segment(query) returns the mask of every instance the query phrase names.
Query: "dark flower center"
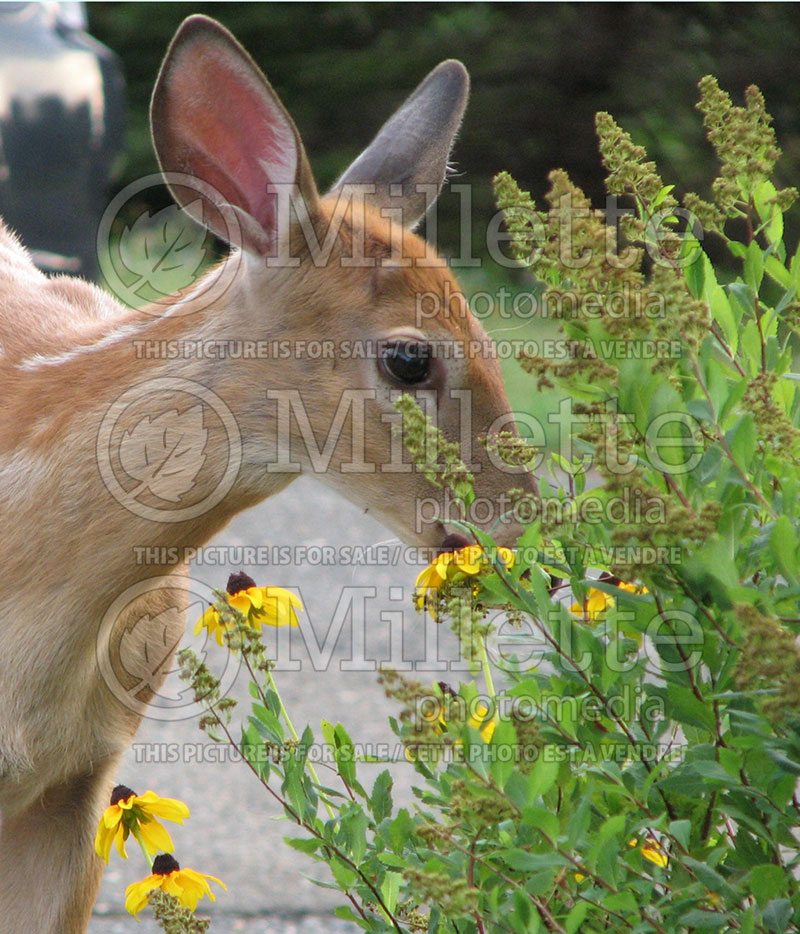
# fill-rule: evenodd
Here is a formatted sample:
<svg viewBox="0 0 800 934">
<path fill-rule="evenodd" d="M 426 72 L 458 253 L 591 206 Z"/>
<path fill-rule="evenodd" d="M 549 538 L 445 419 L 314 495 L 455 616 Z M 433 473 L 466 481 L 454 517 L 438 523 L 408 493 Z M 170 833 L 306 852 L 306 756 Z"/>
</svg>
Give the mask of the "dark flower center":
<svg viewBox="0 0 800 934">
<path fill-rule="evenodd" d="M 438 551 L 437 556 L 447 552 L 452 552 L 457 551 L 474 543 L 458 533 L 450 533 L 443 541 Z"/>
<path fill-rule="evenodd" d="M 116 805 L 119 801 L 128 799 L 130 797 L 135 795 L 135 792 L 130 788 L 124 785 L 118 785 L 112 790 L 110 805 Z"/>
<path fill-rule="evenodd" d="M 154 874 L 159 874 L 166 875 L 172 872 L 180 869 L 179 863 L 170 854 L 158 854 L 154 860 L 152 870 Z"/>
<path fill-rule="evenodd" d="M 232 595 L 256 586 L 254 580 L 249 576 L 242 572 L 230 574 L 226 588 L 227 593 Z"/>
</svg>

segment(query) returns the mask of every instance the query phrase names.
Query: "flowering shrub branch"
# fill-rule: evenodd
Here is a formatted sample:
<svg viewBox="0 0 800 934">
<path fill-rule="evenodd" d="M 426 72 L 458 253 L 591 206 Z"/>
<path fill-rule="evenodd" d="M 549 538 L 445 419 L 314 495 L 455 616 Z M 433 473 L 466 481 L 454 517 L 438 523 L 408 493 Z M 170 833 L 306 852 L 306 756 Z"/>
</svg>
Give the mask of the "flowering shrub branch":
<svg viewBox="0 0 800 934">
<path fill-rule="evenodd" d="M 192 651 L 181 652 L 182 674 L 207 712 L 200 724 L 214 740 L 231 744 L 302 835 L 287 843 L 322 864 L 346 900 L 336 913 L 364 930 L 445 934 L 708 931 L 771 934 L 800 930 L 797 776 L 800 772 L 800 535 L 800 380 L 794 366 L 798 355 L 800 256 L 784 243 L 784 215 L 798 195 L 770 179 L 779 154 L 762 96 L 752 87 L 737 108 L 713 78 L 704 78 L 699 106 L 722 167 L 707 200 L 665 184 L 643 150 L 608 114 L 598 114 L 597 129 L 611 195 L 625 199 L 619 225 L 608 223 L 563 171 L 552 172 L 544 211 L 504 172 L 495 181 L 516 256 L 543 284 L 572 350 L 569 358 L 523 357 L 535 386 L 561 388 L 574 420 L 570 449 L 553 454 L 537 494 L 514 497 L 529 517 L 513 552 L 464 519 L 456 524 L 459 542 L 417 577 L 414 608 L 454 627 L 476 682 L 426 684 L 386 669 L 379 680 L 399 711 L 391 726 L 406 748 L 395 767 L 416 770 L 415 807 L 395 808 L 388 767 L 364 787 L 376 760 L 360 761 L 346 728 L 323 721 L 320 730 L 332 762 L 324 785 L 309 761 L 315 731 L 295 731 L 280 697 L 263 639 L 265 626 L 296 625 L 299 602 L 290 593 L 236 575 L 198 624 L 241 656 L 250 679 L 251 707 L 238 727 L 232 726 L 234 703 Z M 474 498 L 470 469 L 408 396 L 399 401 L 405 439 L 420 471 L 452 492 L 466 517 Z M 133 796 L 98 833 L 101 856 L 132 832 L 147 849 L 164 844 L 155 809 Z M 531 446 L 507 435 L 485 439 L 488 449 L 517 465 L 532 462 Z M 712 262 L 699 223 L 728 250 L 728 260 Z M 669 353 L 631 353 L 654 341 Z M 139 800 L 143 819 L 128 826 Z"/>
</svg>

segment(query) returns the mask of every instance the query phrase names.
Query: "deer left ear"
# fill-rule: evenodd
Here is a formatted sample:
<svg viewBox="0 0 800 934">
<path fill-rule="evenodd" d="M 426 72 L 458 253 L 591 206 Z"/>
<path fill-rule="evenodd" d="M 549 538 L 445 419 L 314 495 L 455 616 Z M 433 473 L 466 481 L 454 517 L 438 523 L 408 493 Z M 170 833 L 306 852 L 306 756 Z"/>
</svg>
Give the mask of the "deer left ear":
<svg viewBox="0 0 800 934">
<path fill-rule="evenodd" d="M 154 145 L 163 173 L 178 173 L 198 179 L 198 186 L 169 183 L 176 200 L 223 239 L 230 240 L 230 232 L 223 218 L 223 208 L 230 208 L 237 217 L 242 243 L 236 245 L 265 256 L 274 252 L 278 241 L 289 236 L 277 207 L 279 191 L 297 190 L 311 215 L 316 210 L 318 195 L 298 131 L 273 89 L 248 54 L 227 30 L 206 16 L 194 15 L 183 22 L 169 48 L 153 94 L 150 113 Z"/>
<path fill-rule="evenodd" d="M 439 194 L 445 179 L 449 154 L 466 106 L 469 88 L 469 78 L 465 67 L 457 60 L 447 60 L 438 65 L 423 81 L 406 101 L 384 125 L 368 148 L 355 160 L 334 185 L 329 194 L 335 195 L 347 185 L 355 184 L 374 186 L 375 192 L 366 196 L 371 207 L 401 209 L 404 227 L 413 228 L 421 220 L 426 210 Z"/>
</svg>

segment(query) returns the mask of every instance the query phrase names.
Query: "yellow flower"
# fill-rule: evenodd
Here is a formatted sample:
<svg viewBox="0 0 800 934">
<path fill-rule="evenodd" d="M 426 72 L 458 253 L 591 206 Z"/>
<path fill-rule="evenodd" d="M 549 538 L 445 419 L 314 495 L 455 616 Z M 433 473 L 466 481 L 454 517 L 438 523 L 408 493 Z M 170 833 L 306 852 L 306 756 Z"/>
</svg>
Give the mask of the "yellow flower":
<svg viewBox="0 0 800 934">
<path fill-rule="evenodd" d="M 424 605 L 429 591 L 436 591 L 444 582 L 444 578 L 439 575 L 437 569 L 435 561 L 424 569 L 417 577 L 414 599 L 415 606 L 418 611 L 422 609 Z"/>
<path fill-rule="evenodd" d="M 296 595 L 280 587 L 270 586 L 259 588 L 249 576 L 242 573 L 230 575 L 227 586 L 227 600 L 229 605 L 246 617 L 249 626 L 260 629 L 264 625 L 279 627 L 288 625 L 295 627 L 299 624 L 295 610 L 303 610 L 302 603 Z M 210 606 L 203 614 L 194 627 L 194 635 L 199 634 L 204 628 L 215 637 L 219 645 L 224 645 L 223 635 L 225 631 L 234 629 L 234 623 L 223 620 L 214 606 Z"/>
<path fill-rule="evenodd" d="M 105 862 L 109 862 L 111 846 L 114 842 L 122 858 L 127 858 L 125 842 L 130 834 L 138 835 L 149 853 L 154 854 L 160 850 L 171 852 L 174 847 L 169 833 L 156 818 L 159 817 L 182 824 L 184 819 L 190 816 L 189 808 L 182 802 L 176 799 L 162 798 L 149 790 L 142 795 L 137 795 L 127 786 L 117 785 L 112 792 L 111 803 L 100 818 L 95 840 L 95 850 Z"/>
<path fill-rule="evenodd" d="M 303 610 L 302 603 L 296 595 L 289 591 L 279 587 L 267 586 L 262 589 L 263 601 L 258 613 L 254 615 L 254 621 L 259 625 L 269 625 L 275 627 L 287 626 L 298 627 L 298 619 L 295 610 Z"/>
<path fill-rule="evenodd" d="M 486 720 L 489 710 L 484 704 L 479 704 L 467 718 L 466 723 L 478 731 L 485 744 L 490 744 L 496 728 L 496 722 L 492 720 Z M 440 736 L 446 733 L 448 722 L 444 714 L 445 704 L 441 703 L 438 709 L 438 714 L 434 720 L 433 715 L 429 718 L 433 723 L 433 731 Z M 415 761 L 417 757 L 414 751 L 420 744 L 412 742 L 405 749 L 406 758 L 410 761 Z M 443 682 L 439 682 L 442 693 L 457 697 L 453 689 Z M 460 739 L 455 741 L 455 746 L 460 747 L 463 743 Z"/>
<path fill-rule="evenodd" d="M 667 868 L 669 861 L 667 854 L 659 842 L 653 836 L 648 836 L 640 847 L 641 854 L 646 859 L 660 868 Z M 639 843 L 638 839 L 634 838 L 628 841 L 629 847 L 636 847 Z"/>
<path fill-rule="evenodd" d="M 417 609 L 422 610 L 429 592 L 437 590 L 447 581 L 455 581 L 478 575 L 483 569 L 489 567 L 488 559 L 482 546 L 473 543 L 455 551 L 443 552 L 437 556 L 433 562 L 417 576 L 414 600 Z M 498 547 L 497 552 L 508 569 L 513 567 L 515 556 L 511 550 L 503 547 Z"/>
<path fill-rule="evenodd" d="M 200 899 L 206 895 L 214 902 L 215 897 L 207 880 L 212 880 L 227 890 L 227 886 L 217 878 L 210 875 L 197 872 L 191 868 L 181 869 L 175 858 L 161 853 L 154 861 L 152 874 L 139 882 L 127 886 L 125 906 L 128 912 L 135 915 L 147 905 L 150 892 L 159 889 L 170 895 L 174 896 L 186 907 L 194 911 Z"/>
<path fill-rule="evenodd" d="M 629 583 L 625 582 L 618 582 L 616 585 L 618 589 L 635 594 L 644 594 L 649 593 L 648 589 L 644 586 L 640 584 Z"/>
<path fill-rule="evenodd" d="M 488 713 L 488 708 L 481 704 L 472 715 L 470 715 L 467 721 L 468 725 L 476 729 L 487 744 L 490 743 L 496 728 L 496 724 L 494 720 L 485 720 Z"/>
<path fill-rule="evenodd" d="M 605 610 L 614 605 L 614 598 L 609 594 L 594 587 L 590 587 L 584 606 L 575 601 L 570 607 L 570 612 L 581 617 L 583 621 L 591 624 L 595 623 Z M 643 585 L 623 582 L 619 582 L 614 585 L 621 590 L 636 594 L 649 593 Z"/>
<path fill-rule="evenodd" d="M 570 611 L 574 614 L 582 617 L 585 622 L 592 623 L 596 622 L 601 614 L 614 603 L 613 598 L 605 592 L 591 586 L 584 604 L 584 606 L 576 602 L 570 606 Z"/>
</svg>

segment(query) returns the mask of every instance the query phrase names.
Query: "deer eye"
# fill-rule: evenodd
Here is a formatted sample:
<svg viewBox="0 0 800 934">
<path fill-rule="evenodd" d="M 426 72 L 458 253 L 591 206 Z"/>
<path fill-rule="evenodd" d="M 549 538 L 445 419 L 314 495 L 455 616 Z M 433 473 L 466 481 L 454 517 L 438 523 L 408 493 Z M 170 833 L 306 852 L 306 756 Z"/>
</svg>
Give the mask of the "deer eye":
<svg viewBox="0 0 800 934">
<path fill-rule="evenodd" d="M 429 345 L 423 342 L 407 340 L 386 342 L 383 348 L 380 363 L 386 374 L 395 381 L 407 385 L 418 384 L 425 381 L 430 375 L 432 354 Z"/>
</svg>

